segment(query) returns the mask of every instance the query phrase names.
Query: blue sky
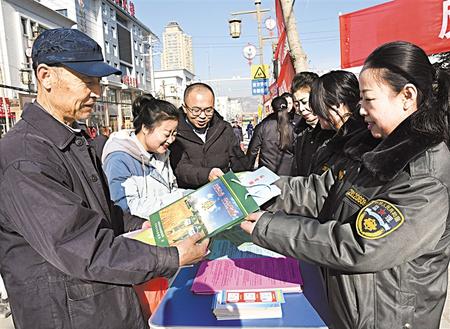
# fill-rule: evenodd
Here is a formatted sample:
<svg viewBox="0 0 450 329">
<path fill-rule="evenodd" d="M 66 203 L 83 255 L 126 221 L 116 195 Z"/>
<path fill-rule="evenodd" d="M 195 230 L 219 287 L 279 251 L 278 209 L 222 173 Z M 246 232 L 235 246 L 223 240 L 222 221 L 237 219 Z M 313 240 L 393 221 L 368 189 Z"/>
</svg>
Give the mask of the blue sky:
<svg viewBox="0 0 450 329">
<path fill-rule="evenodd" d="M 248 42 L 257 46 L 257 27 L 255 15 L 243 15 L 239 17 L 242 21 L 242 36 L 238 39 L 232 39 L 229 35 L 228 20 L 233 12 L 255 10 L 254 0 L 134 0 L 136 11 L 136 17 L 149 27 L 162 40 L 161 36 L 165 26 L 171 21 L 177 21 L 186 34 L 192 35 L 193 40 L 195 73 L 199 79 L 205 80 L 214 79 L 226 79 L 236 77 L 250 77 L 250 68 L 242 53 L 242 49 Z M 297 27 L 303 47 L 308 56 L 310 69 L 318 72 L 339 68 L 340 62 L 339 31 L 339 13 L 346 13 L 358 10 L 382 3 L 388 0 L 295 0 L 294 10 L 297 21 Z M 262 0 L 261 8 L 272 10 L 268 13 L 264 13 L 263 19 L 269 16 L 275 18 L 275 0 Z M 266 64 L 271 57 L 271 49 L 270 42 L 265 42 L 264 57 Z M 156 56 L 155 63 L 159 68 L 160 57 Z M 263 27 L 263 36 L 269 36 L 268 31 Z M 250 85 L 244 94 L 250 94 Z M 245 86 L 250 83 L 244 80 Z M 254 63 L 259 63 L 256 57 Z M 161 51 L 161 46 L 156 51 Z"/>
</svg>

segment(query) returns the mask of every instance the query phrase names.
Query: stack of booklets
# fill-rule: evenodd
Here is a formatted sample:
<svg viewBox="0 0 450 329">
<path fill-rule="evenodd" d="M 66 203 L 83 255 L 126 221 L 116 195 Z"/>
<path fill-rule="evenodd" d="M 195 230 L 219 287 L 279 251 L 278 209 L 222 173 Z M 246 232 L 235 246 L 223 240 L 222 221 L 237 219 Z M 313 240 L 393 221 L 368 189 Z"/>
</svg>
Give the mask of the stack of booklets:
<svg viewBox="0 0 450 329">
<path fill-rule="evenodd" d="M 282 311 L 281 304 L 285 301 L 282 291 L 279 289 L 272 289 L 270 290 L 224 290 L 217 292 L 213 301 L 213 312 L 218 320 L 254 319 L 277 318 L 282 318 Z"/>
</svg>

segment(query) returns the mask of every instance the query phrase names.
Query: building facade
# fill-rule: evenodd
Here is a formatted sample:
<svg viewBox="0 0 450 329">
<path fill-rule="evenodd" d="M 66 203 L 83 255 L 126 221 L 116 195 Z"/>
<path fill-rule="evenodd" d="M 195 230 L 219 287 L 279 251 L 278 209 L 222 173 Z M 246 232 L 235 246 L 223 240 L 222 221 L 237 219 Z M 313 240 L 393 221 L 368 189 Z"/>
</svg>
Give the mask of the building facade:
<svg viewBox="0 0 450 329">
<path fill-rule="evenodd" d="M 94 111 L 87 124 L 94 127 L 105 126 L 110 126 L 113 131 L 132 127 L 131 103 L 134 98 L 143 93 L 153 91 L 153 68 L 151 54 L 151 47 L 157 38 L 152 31 L 136 18 L 137 9 L 132 1 L 124 0 L 39 0 L 44 4 L 76 21 L 79 30 L 89 35 L 102 46 L 105 60 L 108 64 L 121 70 L 122 75 L 102 78 L 102 97 L 97 103 Z"/>
<path fill-rule="evenodd" d="M 161 58 L 161 70 L 175 70 L 184 69 L 194 74 L 193 52 L 192 43 L 192 37 L 184 33 L 183 31 L 177 22 L 170 22 L 165 28 L 162 38 L 163 38 L 163 52 Z"/>
<path fill-rule="evenodd" d="M 36 37 L 44 30 L 59 27 L 73 27 L 77 22 L 51 9 L 36 1 L 28 0 L 0 0 L 0 30 L 3 31 L 0 36 L 0 135 L 8 130 L 13 126 L 20 117 L 23 104 L 30 101 L 35 97 L 36 83 L 34 75 L 32 71 L 31 51 L 32 45 Z"/>
<path fill-rule="evenodd" d="M 183 69 L 178 70 L 167 70 L 155 71 L 155 96 L 161 99 L 167 100 L 173 104 L 178 107 L 182 105 L 184 91 L 187 85 L 191 84 L 193 82 L 194 76 L 190 71 Z"/>
</svg>

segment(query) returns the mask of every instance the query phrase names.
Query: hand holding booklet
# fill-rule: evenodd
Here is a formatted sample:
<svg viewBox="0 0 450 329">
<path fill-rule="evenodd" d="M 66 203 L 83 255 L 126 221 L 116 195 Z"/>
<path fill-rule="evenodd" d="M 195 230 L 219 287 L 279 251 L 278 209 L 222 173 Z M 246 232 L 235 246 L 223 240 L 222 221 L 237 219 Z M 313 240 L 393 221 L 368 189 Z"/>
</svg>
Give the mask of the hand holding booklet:
<svg viewBox="0 0 450 329">
<path fill-rule="evenodd" d="M 211 237 L 239 223 L 249 214 L 258 210 L 261 203 L 255 201 L 254 196 L 262 201 L 275 195 L 270 185 L 279 177 L 266 168 L 261 168 L 253 172 L 239 173 L 240 179 L 231 171 L 154 213 L 149 218 L 151 225 L 150 229 L 134 231 L 123 235 L 130 238 L 154 245 L 163 246 L 172 245 L 196 233 L 203 232 L 206 237 Z"/>
</svg>

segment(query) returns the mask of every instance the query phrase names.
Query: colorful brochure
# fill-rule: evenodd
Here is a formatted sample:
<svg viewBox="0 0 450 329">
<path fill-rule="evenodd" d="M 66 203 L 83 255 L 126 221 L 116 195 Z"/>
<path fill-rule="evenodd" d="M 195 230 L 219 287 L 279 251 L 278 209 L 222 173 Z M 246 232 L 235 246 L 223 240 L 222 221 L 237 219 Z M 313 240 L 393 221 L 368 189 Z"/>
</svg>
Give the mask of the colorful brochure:
<svg viewBox="0 0 450 329">
<path fill-rule="evenodd" d="M 233 172 L 230 171 L 224 175 L 194 191 L 171 204 L 150 215 L 151 230 L 141 230 L 125 234 L 126 237 L 135 239 L 143 242 L 160 246 L 167 246 L 172 245 L 198 232 L 203 232 L 206 237 L 210 237 L 241 222 L 248 214 L 257 211 L 259 208 L 255 201 Z"/>
</svg>

